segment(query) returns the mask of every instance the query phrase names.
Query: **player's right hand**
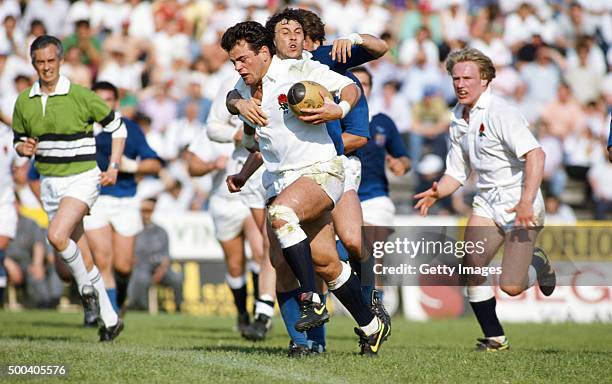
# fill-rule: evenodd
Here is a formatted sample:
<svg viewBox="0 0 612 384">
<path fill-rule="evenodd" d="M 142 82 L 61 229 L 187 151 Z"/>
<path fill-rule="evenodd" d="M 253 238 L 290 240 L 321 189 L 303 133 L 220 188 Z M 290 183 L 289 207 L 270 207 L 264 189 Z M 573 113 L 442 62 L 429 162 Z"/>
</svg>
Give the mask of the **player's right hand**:
<svg viewBox="0 0 612 384">
<path fill-rule="evenodd" d="M 36 152 L 37 150 L 38 140 L 34 138 L 28 138 L 20 144 L 16 146 L 16 150 L 20 155 L 25 157 L 29 157 L 33 156 Z"/>
<path fill-rule="evenodd" d="M 228 190 L 232 193 L 240 192 L 242 187 L 244 186 L 246 182 L 246 178 L 244 178 L 239 172 L 238 174 L 230 175 L 226 178 L 226 183 L 228 187 Z"/>
<path fill-rule="evenodd" d="M 438 186 L 438 182 L 434 182 L 431 188 L 421 193 L 414 195 L 414 198 L 419 199 L 414 208 L 419 210 L 422 216 L 426 216 L 430 207 L 436 202 L 439 197 Z"/>
<path fill-rule="evenodd" d="M 332 60 L 342 63 L 347 63 L 347 58 L 351 58 L 352 43 L 350 39 L 341 38 L 334 41 L 332 46 L 331 55 Z"/>
<path fill-rule="evenodd" d="M 241 115 L 245 118 L 252 124 L 260 126 L 264 126 L 268 123 L 266 115 L 261 108 L 261 100 L 256 98 L 252 98 L 248 100 L 240 100 L 236 102 L 236 107 Z"/>
</svg>

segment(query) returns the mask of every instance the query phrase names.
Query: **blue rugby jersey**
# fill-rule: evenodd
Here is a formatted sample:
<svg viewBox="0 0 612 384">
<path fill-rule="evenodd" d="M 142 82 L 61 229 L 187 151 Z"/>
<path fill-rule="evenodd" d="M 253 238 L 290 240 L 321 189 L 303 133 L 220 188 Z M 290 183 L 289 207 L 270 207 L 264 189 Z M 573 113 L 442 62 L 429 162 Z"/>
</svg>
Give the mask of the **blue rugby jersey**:
<svg viewBox="0 0 612 384">
<path fill-rule="evenodd" d="M 361 160 L 361 183 L 358 192 L 360 202 L 377 197 L 389 195 L 388 182 L 385 172 L 385 158 L 387 153 L 396 158 L 404 156 L 408 157 L 406 149 L 400 136 L 395 124 L 390 117 L 380 112 L 373 117 L 369 124 L 369 128 L 372 139 L 363 147 L 357 151 L 358 155 Z"/>
<path fill-rule="evenodd" d="M 334 121 L 326 123 L 328 132 L 334 143 L 338 155 L 344 154 L 344 148 L 341 134 L 345 132 L 370 139 L 370 132 L 368 127 L 369 113 L 366 99 L 362 88 L 362 94 L 357 103 L 345 117 L 345 118 L 339 121 Z M 351 57 L 347 59 L 347 64 L 332 60 L 331 55 L 332 45 L 326 45 L 324 46 L 319 46 L 316 50 L 312 51 L 313 59 L 330 67 L 331 70 L 350 78 L 361 88 L 360 82 L 352 73 L 348 71 L 349 69 L 366 63 L 375 59 L 369 52 L 360 46 L 353 46 L 351 52 Z"/>
<path fill-rule="evenodd" d="M 131 159 L 135 159 L 139 158 L 141 160 L 154 158 L 155 159 L 161 160 L 154 150 L 148 145 L 144 134 L 139 126 L 134 122 L 128 119 L 124 119 L 128 134 L 125 144 L 124 155 Z M 137 189 L 137 183 L 134 174 L 119 172 L 115 186 L 105 186 L 101 187 L 100 195 L 108 195 L 116 197 L 128 197 L 135 196 Z M 98 166 L 102 171 L 108 168 L 112 147 L 112 136 L 104 131 L 95 136 L 96 146 L 96 159 Z"/>
</svg>

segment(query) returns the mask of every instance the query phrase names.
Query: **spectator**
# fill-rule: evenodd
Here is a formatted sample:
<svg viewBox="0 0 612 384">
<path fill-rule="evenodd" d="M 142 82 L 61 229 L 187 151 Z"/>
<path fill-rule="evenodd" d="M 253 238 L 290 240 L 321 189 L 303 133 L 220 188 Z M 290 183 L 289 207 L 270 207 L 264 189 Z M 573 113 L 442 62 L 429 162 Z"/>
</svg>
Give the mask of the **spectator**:
<svg viewBox="0 0 612 384">
<path fill-rule="evenodd" d="M 567 83 L 561 82 L 557 89 L 557 94 L 556 98 L 544 106 L 541 112 L 541 119 L 543 123 L 543 128 L 540 133 L 540 137 L 549 136 L 553 136 L 563 141 L 569 135 L 587 128 L 586 123 L 586 118 L 580 105 L 573 99 L 571 90 Z"/>
<path fill-rule="evenodd" d="M 527 94 L 526 98 L 538 108 L 554 99 L 561 78 L 558 67 L 553 63 L 552 59 L 553 51 L 549 48 L 539 47 L 536 52 L 536 61 L 532 63 L 527 63 L 521 68 L 520 73 L 522 79 L 527 87 Z"/>
<path fill-rule="evenodd" d="M 25 42 L 26 38 L 21 29 L 17 28 L 17 22 L 15 16 L 9 15 L 4 18 L 3 27 L 0 31 L 0 50 L 6 51 L 15 55 L 26 58 L 27 56 L 25 51 L 26 47 Z"/>
<path fill-rule="evenodd" d="M 171 269 L 171 259 L 169 249 L 169 239 L 166 231 L 152 221 L 153 213 L 156 209 L 156 201 L 153 197 L 142 201 L 141 210 L 144 228 L 136 238 L 135 248 L 136 264 L 132 273 L 128 289 L 130 308 L 146 310 L 148 306 L 148 290 L 151 285 L 159 285 L 171 287 L 174 292 L 174 297 L 176 312 L 180 311 L 183 299 L 182 290 L 183 277 Z"/>
<path fill-rule="evenodd" d="M 425 64 L 429 66 L 438 66 L 440 61 L 438 48 L 434 42 L 430 38 L 430 32 L 428 28 L 422 25 L 417 32 L 415 38 L 407 39 L 402 42 L 399 48 L 399 60 L 400 64 L 406 67 L 411 67 L 417 60 L 417 54 L 422 51 L 425 55 Z"/>
<path fill-rule="evenodd" d="M 185 116 L 179 119 L 174 120 L 168 124 L 168 126 L 164 136 L 165 157 L 169 159 L 173 159 L 177 158 L 180 152 L 192 142 L 203 130 L 203 125 L 199 118 L 200 104 L 195 100 L 187 103 L 185 107 Z"/>
<path fill-rule="evenodd" d="M 89 67 L 82 63 L 80 55 L 81 52 L 77 46 L 72 46 L 66 50 L 64 57 L 64 63 L 61 68 L 62 74 L 69 78 L 70 81 L 85 87 L 90 88 L 92 84 L 92 73 Z"/>
<path fill-rule="evenodd" d="M 578 62 L 568 68 L 565 74 L 565 80 L 570 86 L 575 97 L 581 104 L 585 104 L 591 101 L 598 99 L 601 93 L 600 86 L 603 80 L 603 75 L 597 72 L 597 70 L 589 67 L 589 55 L 590 49 L 588 43 L 582 41 L 576 47 L 576 53 L 578 58 Z"/>
<path fill-rule="evenodd" d="M 575 46 L 580 35 L 595 35 L 597 25 L 591 20 L 589 15 L 584 10 L 582 6 L 579 2 L 575 1 L 570 4 L 567 12 L 560 15 L 557 27 L 558 27 L 558 32 L 557 45 L 563 48 L 569 48 Z"/>
<path fill-rule="evenodd" d="M 129 45 L 124 45 L 116 44 L 108 47 L 108 52 L 102 64 L 98 77 L 98 81 L 113 81 L 119 89 L 121 94 L 130 93 L 136 93 L 142 89 L 141 77 L 144 69 L 143 63 L 130 61 Z"/>
<path fill-rule="evenodd" d="M 102 2 L 98 0 L 78 0 L 70 5 L 66 18 L 65 27 L 63 31 L 64 36 L 74 33 L 74 27 L 77 22 L 81 20 L 86 20 L 90 22 L 97 31 L 96 25 L 93 22 L 94 15 L 99 14 L 102 10 Z"/>
<path fill-rule="evenodd" d="M 540 33 L 543 27 L 542 23 L 534 13 L 532 6 L 528 2 L 523 2 L 519 7 L 516 13 L 512 13 L 506 18 L 506 22 L 504 28 L 504 42 L 515 52 L 523 45 L 528 42 L 533 34 Z"/>
<path fill-rule="evenodd" d="M 52 263 L 46 260 L 47 253 L 44 233 L 33 220 L 19 214 L 17 228 L 16 237 L 10 242 L 7 250 L 5 263 L 11 284 L 19 288 L 23 287 L 26 295 L 28 305 L 40 308 L 52 308 L 58 305 L 61 296 L 63 292 L 63 284 L 59 278 Z"/>
<path fill-rule="evenodd" d="M 438 65 L 439 64 L 432 65 L 427 63 L 426 54 L 423 50 L 419 50 L 416 54 L 414 65 L 410 67 L 406 73 L 406 81 L 403 82 L 401 92 L 410 103 L 413 104 L 422 100 L 424 96 L 425 87 L 435 87 L 439 89 L 442 87 L 443 81 L 443 76 Z"/>
<path fill-rule="evenodd" d="M 202 75 L 194 72 L 189 77 L 186 92 L 186 96 L 179 101 L 178 106 L 178 115 L 180 119 L 186 117 L 186 110 L 189 104 L 194 103 L 197 105 L 198 111 L 197 119 L 202 125 L 206 122 L 212 103 L 212 101 L 208 98 L 203 96 L 202 87 Z"/>
<path fill-rule="evenodd" d="M 167 214 L 177 214 L 189 211 L 191 207 L 191 203 L 194 193 L 191 184 L 184 184 L 180 181 L 175 179 L 171 179 L 167 182 L 165 191 L 160 194 L 156 206 L 156 214 L 160 213 Z"/>
<path fill-rule="evenodd" d="M 447 8 L 441 12 L 441 19 L 444 42 L 451 47 L 457 47 L 459 41 L 466 42 L 470 39 L 469 32 L 469 16 L 464 6 L 464 1 L 460 0 L 450 0 Z"/>
<path fill-rule="evenodd" d="M 426 87 L 423 100 L 414 104 L 412 111 L 412 126 L 410 134 L 410 142 L 409 151 L 411 159 L 420 159 L 422 153 L 433 153 L 441 158 L 445 158 L 447 152 L 448 130 L 450 122 L 450 114 L 447 106 L 435 87 Z"/>
<path fill-rule="evenodd" d="M 43 23 L 48 34 L 56 36 L 61 36 L 63 31 L 62 30 L 65 23 L 65 18 L 68 13 L 69 7 L 69 2 L 66 0 L 30 0 L 27 4 L 23 18 L 23 23 L 26 25 L 30 25 L 32 21 L 38 19 Z"/>
<path fill-rule="evenodd" d="M 539 140 L 546 157 L 544 168 L 543 180 L 543 184 L 546 185 L 551 194 L 555 196 L 560 196 L 564 189 L 567 183 L 567 175 L 564 170 L 563 165 L 563 147 L 561 139 L 558 137 L 548 135 L 540 137 Z M 546 130 L 546 122 L 542 122 L 542 130 Z"/>
<path fill-rule="evenodd" d="M 606 220 L 610 212 L 612 212 L 612 183 L 609 181 L 612 180 L 612 163 L 604 161 L 598 161 L 588 172 L 587 177 L 593 194 L 592 196 L 594 204 L 594 218 L 597 220 Z"/>
<path fill-rule="evenodd" d="M 168 84 L 158 84 L 153 86 L 154 95 L 143 102 L 140 108 L 142 112 L 151 118 L 151 131 L 163 133 L 166 130 L 167 126 L 172 120 L 176 119 L 177 113 L 177 107 L 176 102 L 167 95 L 168 88 Z"/>
<path fill-rule="evenodd" d="M 97 37 L 93 36 L 89 20 L 80 20 L 75 23 L 75 33 L 65 38 L 63 42 L 64 50 L 67 51 L 73 47 L 78 47 L 81 62 L 89 67 L 93 74 L 96 72 L 101 60 L 101 44 Z"/>
<path fill-rule="evenodd" d="M 21 11 L 20 6 L 18 0 L 2 0 L 0 3 L 0 20 L 5 20 L 6 17 L 10 15 L 18 19 L 21 15 Z"/>
<path fill-rule="evenodd" d="M 560 199 L 554 194 L 548 194 L 545 199 L 545 221 L 546 225 L 570 225 L 575 224 L 577 220 L 575 214 L 573 210 L 568 204 L 562 203 Z"/>
<path fill-rule="evenodd" d="M 396 124 L 398 130 L 407 148 L 408 146 L 408 136 L 411 126 L 411 110 L 409 102 L 399 92 L 400 85 L 397 81 L 391 80 L 386 82 L 383 86 L 382 96 L 374 98 L 372 97 L 368 100 L 369 104 L 368 106 L 371 116 L 381 113 L 388 115 Z"/>
</svg>

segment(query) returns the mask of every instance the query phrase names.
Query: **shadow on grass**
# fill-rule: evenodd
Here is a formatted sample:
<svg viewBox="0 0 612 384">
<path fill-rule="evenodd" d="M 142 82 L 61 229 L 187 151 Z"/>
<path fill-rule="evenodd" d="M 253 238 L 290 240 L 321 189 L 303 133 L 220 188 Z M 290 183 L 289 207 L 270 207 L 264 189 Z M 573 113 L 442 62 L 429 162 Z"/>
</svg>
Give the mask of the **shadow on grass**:
<svg viewBox="0 0 612 384">
<path fill-rule="evenodd" d="M 55 342 L 60 341 L 65 341 L 69 342 L 80 341 L 79 337 L 56 336 L 40 335 L 39 336 L 35 335 L 2 335 L 0 339 L 12 340 L 29 341 L 51 341 Z"/>
<path fill-rule="evenodd" d="M 231 327 L 215 327 L 207 326 L 204 324 L 201 326 L 179 325 L 174 325 L 170 326 L 166 325 L 157 327 L 154 328 L 164 330 L 189 331 L 201 333 L 203 332 L 206 333 L 212 333 L 217 334 L 221 333 L 230 334 L 235 334 Z"/>
<path fill-rule="evenodd" d="M 33 321 L 30 325 L 37 327 L 41 327 L 64 328 L 75 328 L 83 329 L 87 328 L 82 323 L 71 321 Z"/>
<path fill-rule="evenodd" d="M 248 355 L 271 355 L 275 357 L 282 356 L 286 356 L 287 352 L 286 348 L 257 345 L 255 344 L 251 346 L 247 346 L 229 345 L 219 346 L 205 345 L 182 348 L 178 349 L 183 351 L 210 352 L 227 352 L 238 353 Z"/>
</svg>

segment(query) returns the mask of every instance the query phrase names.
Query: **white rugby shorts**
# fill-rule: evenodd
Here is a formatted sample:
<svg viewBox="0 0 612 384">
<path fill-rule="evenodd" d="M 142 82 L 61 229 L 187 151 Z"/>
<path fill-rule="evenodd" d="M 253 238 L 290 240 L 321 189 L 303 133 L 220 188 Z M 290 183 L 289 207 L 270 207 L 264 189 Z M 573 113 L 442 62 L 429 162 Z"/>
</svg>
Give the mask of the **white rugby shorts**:
<svg viewBox="0 0 612 384">
<path fill-rule="evenodd" d="M 513 227 L 516 216 L 516 212 L 508 213 L 506 210 L 514 207 L 519 202 L 522 191 L 522 184 L 516 186 L 503 188 L 499 187 L 480 190 L 474 198 L 473 205 L 473 214 L 479 216 L 491 219 L 503 230 L 508 230 Z M 545 213 L 544 202 L 541 192 L 539 190 L 533 205 L 536 226 L 543 226 Z"/>
<path fill-rule="evenodd" d="M 261 166 L 247 181 L 244 187 L 241 189 L 240 194 L 241 197 L 245 203 L 249 208 L 257 209 L 261 209 L 265 208 L 266 198 L 266 190 L 263 184 L 262 178 L 265 168 L 264 166 Z"/>
<path fill-rule="evenodd" d="M 396 209 L 391 199 L 387 196 L 381 196 L 363 201 L 361 203 L 364 224 L 367 224 L 375 226 L 393 226 Z"/>
<path fill-rule="evenodd" d="M 343 155 L 341 156 L 343 163 L 345 175 L 344 188 L 344 192 L 348 191 L 353 190 L 357 192 L 359 188 L 361 179 L 361 163 L 360 159 L 356 156 L 352 156 L 348 157 Z"/>
<path fill-rule="evenodd" d="M 99 177 L 101 172 L 98 167 L 92 169 L 75 175 L 59 177 L 51 176 L 43 176 L 41 179 L 41 201 L 50 221 L 58 210 L 61 200 L 65 197 L 71 197 L 79 200 L 83 202 L 91 209 L 98 197 L 100 190 L 100 184 Z"/>
<path fill-rule="evenodd" d="M 84 229 L 87 231 L 98 229 L 110 224 L 116 232 L 123 236 L 129 237 L 137 235 L 143 228 L 143 224 L 140 211 L 140 201 L 135 197 L 118 197 L 106 195 L 100 195 L 90 211 L 90 215 L 84 216 Z"/>
<path fill-rule="evenodd" d="M 250 209 L 241 198 L 232 198 L 230 199 L 213 195 L 209 201 L 209 209 L 215 228 L 215 237 L 220 241 L 225 241 L 230 240 L 236 237 L 242 232 L 245 220 L 251 215 Z"/>
<path fill-rule="evenodd" d="M 263 183 L 266 189 L 266 202 L 278 195 L 286 188 L 301 177 L 308 177 L 317 183 L 331 199 L 335 205 L 341 197 L 344 191 L 344 170 L 342 158 L 338 156 L 324 162 L 320 162 L 298 169 L 275 173 L 265 171 L 263 177 Z"/>
<path fill-rule="evenodd" d="M 18 218 L 17 211 L 15 205 L 12 202 L 0 204 L 0 236 L 4 236 L 12 239 L 15 237 L 16 233 Z"/>
</svg>

